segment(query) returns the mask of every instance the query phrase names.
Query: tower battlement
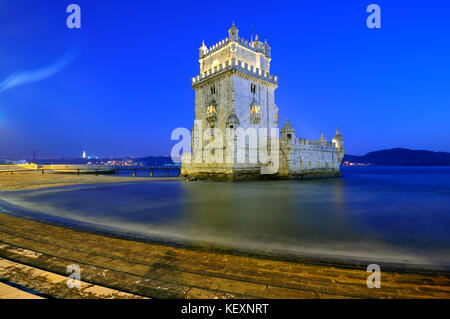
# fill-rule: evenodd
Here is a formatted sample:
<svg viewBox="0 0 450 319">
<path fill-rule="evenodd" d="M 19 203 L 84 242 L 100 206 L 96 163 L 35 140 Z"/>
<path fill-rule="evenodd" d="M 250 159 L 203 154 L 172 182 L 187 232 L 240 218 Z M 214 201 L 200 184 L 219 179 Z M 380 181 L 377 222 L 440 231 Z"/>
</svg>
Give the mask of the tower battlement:
<svg viewBox="0 0 450 319">
<path fill-rule="evenodd" d="M 336 147 L 334 143 L 326 141 L 309 139 L 300 138 L 296 138 L 289 144 L 291 144 L 295 147 L 299 146 L 303 146 L 306 148 L 318 150 L 325 150 L 336 151 Z M 289 143 L 286 141 L 282 140 L 282 144 L 284 142 Z"/>
<path fill-rule="evenodd" d="M 205 45 L 206 49 L 200 52 L 200 58 L 206 58 L 211 55 L 230 44 L 232 42 L 238 43 L 239 45 L 257 53 L 262 53 L 268 58 L 270 58 L 270 48 L 267 44 L 263 45 L 258 45 L 258 41 L 248 41 L 243 38 L 239 37 L 237 41 L 231 41 L 227 38 L 224 39 L 216 43 L 208 48 Z"/>
<path fill-rule="evenodd" d="M 229 43 L 229 39 L 227 38 L 224 39 L 216 43 L 205 50 L 200 52 L 200 58 L 205 58 L 217 51 L 224 47 L 226 47 Z"/>
<path fill-rule="evenodd" d="M 195 86 L 201 85 L 201 83 L 205 82 L 215 76 L 225 73 L 229 71 L 242 72 L 242 73 L 272 84 L 276 86 L 278 85 L 278 77 L 265 71 L 243 62 L 243 61 L 232 58 L 232 59 L 216 65 L 197 76 L 192 78 L 192 85 Z"/>
</svg>

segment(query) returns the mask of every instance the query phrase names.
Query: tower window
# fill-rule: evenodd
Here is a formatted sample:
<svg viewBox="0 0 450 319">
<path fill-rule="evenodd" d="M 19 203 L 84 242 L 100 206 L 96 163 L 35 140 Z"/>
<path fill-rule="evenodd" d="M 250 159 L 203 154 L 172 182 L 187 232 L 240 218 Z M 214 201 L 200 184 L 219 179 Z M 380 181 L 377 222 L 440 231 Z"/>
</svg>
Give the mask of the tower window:
<svg viewBox="0 0 450 319">
<path fill-rule="evenodd" d="M 216 92 L 215 85 L 212 85 L 211 88 L 210 86 L 211 94 L 215 94 Z"/>
<path fill-rule="evenodd" d="M 251 108 L 251 113 L 255 113 L 260 114 L 261 112 L 261 107 L 257 105 L 252 105 Z"/>
<path fill-rule="evenodd" d="M 251 84 L 251 91 L 254 95 L 256 92 L 256 84 Z"/>
<path fill-rule="evenodd" d="M 209 105 L 207 108 L 207 113 L 211 114 L 216 112 L 216 109 L 214 105 Z"/>
</svg>

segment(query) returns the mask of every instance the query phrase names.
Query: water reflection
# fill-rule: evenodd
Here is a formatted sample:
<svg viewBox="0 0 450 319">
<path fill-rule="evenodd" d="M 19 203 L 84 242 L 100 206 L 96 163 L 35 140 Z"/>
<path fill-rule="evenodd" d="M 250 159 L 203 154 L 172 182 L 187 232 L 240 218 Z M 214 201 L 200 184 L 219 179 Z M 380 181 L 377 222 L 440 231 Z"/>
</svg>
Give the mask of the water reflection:
<svg viewBox="0 0 450 319">
<path fill-rule="evenodd" d="M 220 182 L 195 182 L 157 181 L 135 184 L 81 186 L 57 189 L 0 194 L 0 197 L 16 205 L 15 210 L 33 212 L 43 218 L 56 217 L 63 221 L 90 223 L 91 225 L 138 236 L 144 236 L 270 252 L 286 252 L 292 254 L 330 256 L 345 258 L 359 258 L 439 265 L 450 265 L 450 168 L 363 168 L 346 170 L 344 178 L 336 179 L 297 181 L 259 181 L 234 183 Z"/>
</svg>

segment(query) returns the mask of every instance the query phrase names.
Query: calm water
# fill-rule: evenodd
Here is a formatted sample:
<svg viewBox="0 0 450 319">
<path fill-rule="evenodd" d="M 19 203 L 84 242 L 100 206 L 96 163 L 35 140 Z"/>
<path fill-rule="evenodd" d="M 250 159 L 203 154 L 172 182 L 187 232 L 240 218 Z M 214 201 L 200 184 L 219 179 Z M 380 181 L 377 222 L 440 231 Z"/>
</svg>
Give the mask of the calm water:
<svg viewBox="0 0 450 319">
<path fill-rule="evenodd" d="M 363 167 L 359 168 L 343 168 L 344 178 L 300 181 L 203 182 L 155 181 L 132 184 L 66 187 L 58 189 L 0 193 L 0 208 L 13 212 L 78 224 L 88 224 L 100 229 L 130 234 L 137 237 L 144 237 L 225 247 L 268 253 L 285 253 L 305 256 L 367 261 L 378 263 L 386 262 L 416 264 L 433 268 L 450 269 L 450 167 Z"/>
</svg>

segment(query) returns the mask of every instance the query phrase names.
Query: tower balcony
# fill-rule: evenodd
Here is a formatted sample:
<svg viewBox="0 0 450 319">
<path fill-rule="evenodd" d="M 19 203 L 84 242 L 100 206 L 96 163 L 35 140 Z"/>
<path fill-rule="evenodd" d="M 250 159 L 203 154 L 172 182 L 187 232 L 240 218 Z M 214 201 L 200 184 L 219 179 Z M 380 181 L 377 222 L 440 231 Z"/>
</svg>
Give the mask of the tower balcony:
<svg viewBox="0 0 450 319">
<path fill-rule="evenodd" d="M 257 106 L 256 102 L 254 98 L 250 106 L 250 120 L 252 124 L 259 124 L 261 120 L 261 108 L 258 104 Z"/>
<path fill-rule="evenodd" d="M 259 124 L 261 120 L 261 113 L 256 112 L 252 112 L 250 118 L 252 124 Z"/>
<path fill-rule="evenodd" d="M 252 124 L 259 124 L 261 120 L 261 114 L 259 113 L 252 113 L 251 115 L 251 119 L 250 119 Z"/>
<path fill-rule="evenodd" d="M 216 123 L 217 119 L 217 117 L 216 112 L 207 112 L 206 118 L 209 124 L 213 124 Z"/>
</svg>

